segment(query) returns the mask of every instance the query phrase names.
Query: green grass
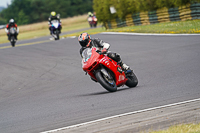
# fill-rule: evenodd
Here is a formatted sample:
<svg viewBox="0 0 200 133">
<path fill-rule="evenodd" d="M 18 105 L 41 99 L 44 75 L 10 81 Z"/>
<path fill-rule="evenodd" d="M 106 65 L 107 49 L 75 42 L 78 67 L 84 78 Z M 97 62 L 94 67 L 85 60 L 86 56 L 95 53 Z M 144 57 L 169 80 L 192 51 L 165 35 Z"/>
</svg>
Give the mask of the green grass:
<svg viewBox="0 0 200 133">
<path fill-rule="evenodd" d="M 171 22 L 161 23 L 150 25 L 149 25 L 131 26 L 119 28 L 113 29 L 107 29 L 100 27 L 102 28 L 96 28 L 88 30 L 82 31 L 84 32 L 88 32 L 90 34 L 94 34 L 102 32 L 124 32 L 141 33 L 153 33 L 170 34 L 199 34 L 200 32 L 200 20 L 189 20 L 187 21 L 183 21 Z M 77 32 L 69 35 L 65 35 L 65 37 L 73 36 L 77 36 L 83 32 Z"/>
<path fill-rule="evenodd" d="M 123 32 L 127 32 L 144 33 L 166 33 L 175 34 L 179 33 L 179 34 L 183 33 L 187 33 L 191 34 L 192 33 L 200 33 L 200 20 L 189 20 L 187 21 L 180 21 L 172 22 L 160 23 L 152 25 L 136 26 L 126 27 L 114 29 L 109 30 L 107 31 Z"/>
<path fill-rule="evenodd" d="M 113 29 L 106 29 L 102 27 L 98 28 L 91 28 L 91 29 L 80 32 L 78 32 L 71 34 L 60 36 L 63 37 L 78 36 L 83 32 L 87 32 L 90 34 L 95 34 L 103 32 L 123 32 L 142 33 L 152 33 L 171 34 L 195 34 L 193 33 L 199 34 L 200 32 L 200 20 L 186 20 L 188 21 L 183 21 L 171 22 L 161 23 L 150 25 L 131 26 Z M 86 16 L 82 16 L 78 17 L 69 19 L 72 21 L 70 22 L 66 20 L 68 19 L 65 19 L 65 23 L 66 23 L 63 27 L 62 32 L 71 31 L 78 29 L 88 28 L 90 26 L 89 25 L 86 19 L 85 20 Z M 37 28 L 30 30 L 26 30 L 31 26 L 26 26 L 25 30 L 19 33 L 18 39 L 21 40 L 35 38 L 49 35 L 49 32 L 48 27 L 42 26 L 46 28 L 41 28 L 37 30 Z M 4 31 L 2 31 L 5 29 L 0 30 L 0 43 L 4 43 L 8 42 L 6 34 L 2 32 L 6 32 Z M 42 25 L 47 25 L 46 23 Z"/>
<path fill-rule="evenodd" d="M 148 133 L 200 133 L 200 123 L 198 124 L 183 124 L 172 126 L 166 130 L 158 131 L 153 131 Z"/>
<path fill-rule="evenodd" d="M 22 40 L 29 39 L 37 38 L 39 37 L 51 35 L 50 34 L 48 27 L 48 24 L 47 27 L 45 29 L 33 30 L 28 31 L 24 32 L 20 32 L 18 36 L 18 40 Z M 63 26 L 62 32 L 73 31 L 73 30 L 80 29 L 84 28 L 89 27 L 87 20 L 86 22 L 80 23 L 71 24 L 69 25 Z M 2 43 L 6 43 L 10 41 L 7 40 L 7 37 L 6 33 L 1 33 L 4 34 L 0 36 L 0 44 Z M 3 28 L 2 30 L 4 30 Z"/>
<path fill-rule="evenodd" d="M 20 40 L 36 38 L 44 36 L 50 35 L 50 33 L 48 27 L 48 23 L 46 22 L 43 22 L 39 23 L 31 24 L 27 25 L 19 26 L 19 31 L 18 40 Z M 72 31 L 78 29 L 86 28 L 87 26 L 89 29 L 89 25 L 87 21 L 87 15 L 83 15 L 81 16 L 77 16 L 70 18 L 62 19 L 61 18 L 63 27 L 62 32 Z M 0 44 L 10 42 L 7 40 L 7 36 L 5 30 L 6 29 L 1 29 L 0 32 Z"/>
</svg>

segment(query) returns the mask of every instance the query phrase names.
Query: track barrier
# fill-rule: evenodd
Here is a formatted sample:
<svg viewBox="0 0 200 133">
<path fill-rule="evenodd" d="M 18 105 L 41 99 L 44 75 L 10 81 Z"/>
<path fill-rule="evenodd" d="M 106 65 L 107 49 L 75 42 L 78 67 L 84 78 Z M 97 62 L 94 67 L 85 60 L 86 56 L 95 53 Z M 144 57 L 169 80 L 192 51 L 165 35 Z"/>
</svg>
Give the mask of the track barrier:
<svg viewBox="0 0 200 133">
<path fill-rule="evenodd" d="M 126 15 L 124 20 L 123 20 L 119 18 L 113 19 L 109 21 L 104 23 L 104 26 L 108 29 L 116 28 L 121 27 L 139 25 L 148 25 L 153 24 L 166 22 L 181 21 L 189 20 L 200 19 L 200 3 L 196 3 L 192 4 L 187 4 L 187 5 L 175 8 L 164 8 L 154 11 L 141 12 L 137 13 L 131 14 Z"/>
</svg>

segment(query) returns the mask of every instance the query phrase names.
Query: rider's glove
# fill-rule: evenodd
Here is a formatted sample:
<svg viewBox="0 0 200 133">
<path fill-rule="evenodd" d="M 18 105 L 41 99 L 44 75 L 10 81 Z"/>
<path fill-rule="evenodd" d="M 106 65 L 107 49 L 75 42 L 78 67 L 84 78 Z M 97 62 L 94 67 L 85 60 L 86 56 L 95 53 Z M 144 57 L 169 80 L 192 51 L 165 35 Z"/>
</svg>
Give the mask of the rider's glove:
<svg viewBox="0 0 200 133">
<path fill-rule="evenodd" d="M 107 50 L 106 48 L 102 48 L 104 49 L 100 52 L 103 54 L 104 54 L 108 51 Z"/>
</svg>

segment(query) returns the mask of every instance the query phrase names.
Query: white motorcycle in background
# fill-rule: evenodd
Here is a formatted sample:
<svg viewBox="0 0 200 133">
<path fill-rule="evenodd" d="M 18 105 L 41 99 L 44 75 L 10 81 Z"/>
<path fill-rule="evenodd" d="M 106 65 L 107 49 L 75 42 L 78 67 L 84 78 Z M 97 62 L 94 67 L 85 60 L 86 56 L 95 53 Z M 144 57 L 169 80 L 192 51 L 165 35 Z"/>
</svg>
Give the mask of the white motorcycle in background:
<svg viewBox="0 0 200 133">
<path fill-rule="evenodd" d="M 52 21 L 51 22 L 51 30 L 53 30 L 52 33 L 53 33 L 52 36 L 53 36 L 55 40 L 59 40 L 59 37 L 61 26 L 58 20 L 54 20 Z"/>
<path fill-rule="evenodd" d="M 16 44 L 17 38 L 16 40 L 17 33 L 16 29 L 13 27 L 9 29 L 9 34 L 10 38 L 9 36 L 12 47 L 15 47 L 15 42 Z"/>
<path fill-rule="evenodd" d="M 94 16 L 90 17 L 88 17 L 88 21 L 91 28 L 94 27 L 98 26 L 97 25 L 97 18 Z"/>
<path fill-rule="evenodd" d="M 16 38 L 19 32 L 19 28 L 16 29 L 15 27 L 12 27 L 8 30 L 6 27 L 5 30 L 8 35 L 9 33 L 9 40 L 13 48 L 14 46 L 15 48 L 15 44 L 17 40 L 17 38 Z"/>
</svg>

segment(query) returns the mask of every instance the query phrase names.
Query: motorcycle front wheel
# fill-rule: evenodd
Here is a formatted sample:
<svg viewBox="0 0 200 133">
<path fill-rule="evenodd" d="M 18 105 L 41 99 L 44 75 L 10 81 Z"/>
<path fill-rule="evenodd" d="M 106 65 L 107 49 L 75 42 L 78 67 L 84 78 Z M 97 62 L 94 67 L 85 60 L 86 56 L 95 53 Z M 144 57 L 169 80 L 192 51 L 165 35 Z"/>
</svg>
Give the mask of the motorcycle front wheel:
<svg viewBox="0 0 200 133">
<path fill-rule="evenodd" d="M 59 35 L 59 31 L 57 29 L 56 34 L 57 38 L 55 38 L 55 40 L 59 40 L 60 39 Z"/>
<path fill-rule="evenodd" d="M 97 71 L 95 74 L 97 80 L 106 90 L 110 92 L 114 92 L 117 91 L 117 87 L 115 81 L 113 80 L 108 79 L 104 76 L 106 75 L 102 75 L 104 74 L 100 71 Z"/>
<path fill-rule="evenodd" d="M 16 37 L 12 36 L 10 41 L 13 48 L 14 46 L 15 48 L 15 38 Z"/>
<path fill-rule="evenodd" d="M 138 83 L 138 80 L 136 76 L 132 71 L 131 73 L 126 76 L 128 80 L 127 80 L 125 84 L 129 87 L 136 87 Z"/>
</svg>

